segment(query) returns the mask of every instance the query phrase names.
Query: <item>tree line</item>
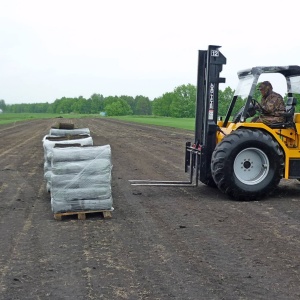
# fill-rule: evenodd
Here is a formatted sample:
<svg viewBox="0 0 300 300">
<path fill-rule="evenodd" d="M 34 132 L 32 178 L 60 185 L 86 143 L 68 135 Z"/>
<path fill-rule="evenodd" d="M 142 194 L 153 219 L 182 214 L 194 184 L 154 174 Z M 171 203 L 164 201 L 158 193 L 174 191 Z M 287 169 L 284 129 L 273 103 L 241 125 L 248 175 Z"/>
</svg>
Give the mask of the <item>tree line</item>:
<svg viewBox="0 0 300 300">
<path fill-rule="evenodd" d="M 84 114 L 99 114 L 100 112 L 104 112 L 108 115 L 114 116 L 115 115 L 130 115 L 134 114 L 139 115 L 151 115 L 151 104 L 149 98 L 142 96 L 130 97 L 132 96 L 113 96 L 105 97 L 100 94 L 94 94 L 89 98 L 87 99 L 81 96 L 77 98 L 72 98 L 62 97 L 61 99 L 57 99 L 52 103 L 27 103 L 6 105 L 4 100 L 0 100 L 0 109 L 8 113 L 46 113 L 67 114 L 71 113 Z"/>
<path fill-rule="evenodd" d="M 84 114 L 97 114 L 102 113 L 108 116 L 137 115 L 150 115 L 170 117 L 181 118 L 190 118 L 195 117 L 196 96 L 197 92 L 196 86 L 191 84 L 187 84 L 175 88 L 172 92 L 168 92 L 157 98 L 151 101 L 149 98 L 141 95 L 135 97 L 123 95 L 121 96 L 111 96 L 105 97 L 100 94 L 94 94 L 88 99 L 81 96 L 77 98 L 70 98 L 64 97 L 60 99 L 56 99 L 53 103 L 44 103 L 16 104 L 6 105 L 4 100 L 0 100 L 0 108 L 3 112 L 12 113 L 44 113 L 67 114 L 71 113 Z M 234 94 L 234 90 L 227 86 L 223 91 L 219 89 L 218 113 L 222 116 L 226 115 L 227 110 Z M 239 108 L 243 105 L 243 100 L 238 98 L 238 102 L 234 109 L 233 113 L 236 113 Z M 257 91 L 253 98 L 260 100 L 260 92 Z M 296 111 L 300 111 L 297 107 Z M 297 102 L 300 103 L 300 98 Z"/>
</svg>

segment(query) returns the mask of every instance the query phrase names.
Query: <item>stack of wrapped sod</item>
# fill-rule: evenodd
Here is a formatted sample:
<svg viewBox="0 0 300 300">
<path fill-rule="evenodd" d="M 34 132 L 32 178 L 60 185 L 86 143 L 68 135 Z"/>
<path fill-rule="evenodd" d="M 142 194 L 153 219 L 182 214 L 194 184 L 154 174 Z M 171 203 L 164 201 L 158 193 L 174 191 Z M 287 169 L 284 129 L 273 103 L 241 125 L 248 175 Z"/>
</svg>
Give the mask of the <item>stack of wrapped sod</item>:
<svg viewBox="0 0 300 300">
<path fill-rule="evenodd" d="M 79 147 L 53 148 L 51 162 L 51 168 L 52 172 L 51 179 L 51 208 L 54 213 L 73 212 L 95 210 L 113 210 L 112 203 L 113 205 L 111 190 L 111 171 L 112 167 L 111 160 L 111 149 L 109 144 L 102 146 L 89 146 Z"/>
<path fill-rule="evenodd" d="M 52 151 L 56 144 L 65 145 L 75 145 L 75 144 L 83 146 L 87 146 L 87 145 L 91 146 L 93 145 L 93 141 L 92 137 L 87 134 L 80 134 L 78 135 L 73 135 L 68 137 L 66 136 L 56 136 L 48 135 L 44 136 L 43 140 L 44 156 L 44 177 L 47 183 L 47 190 L 49 193 L 51 184 L 50 182 L 52 173 L 51 168 L 51 163 Z"/>
</svg>

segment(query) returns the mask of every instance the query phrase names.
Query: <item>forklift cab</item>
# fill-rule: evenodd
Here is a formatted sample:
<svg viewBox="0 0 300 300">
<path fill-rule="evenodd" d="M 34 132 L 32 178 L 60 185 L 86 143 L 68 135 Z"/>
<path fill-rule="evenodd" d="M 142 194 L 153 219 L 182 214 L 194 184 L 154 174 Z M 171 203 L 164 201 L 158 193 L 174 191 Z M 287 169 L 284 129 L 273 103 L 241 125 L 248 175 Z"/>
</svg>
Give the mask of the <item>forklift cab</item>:
<svg viewBox="0 0 300 300">
<path fill-rule="evenodd" d="M 297 99 L 294 97 L 294 94 L 300 94 L 300 67 L 295 65 L 289 66 L 273 67 L 255 67 L 238 72 L 239 82 L 233 98 L 230 105 L 228 110 L 222 127 L 226 127 L 232 115 L 233 109 L 235 106 L 236 102 L 239 97 L 246 100 L 243 107 L 234 118 L 234 122 L 245 122 L 247 118 L 254 114 L 253 108 L 256 101 L 253 97 L 257 86 L 260 75 L 267 73 L 273 74 L 276 73 L 283 75 L 286 79 L 287 91 L 286 111 L 285 118 L 285 123 L 280 123 L 272 124 L 271 128 L 287 128 L 292 126 L 294 117 L 295 107 L 297 103 Z"/>
</svg>

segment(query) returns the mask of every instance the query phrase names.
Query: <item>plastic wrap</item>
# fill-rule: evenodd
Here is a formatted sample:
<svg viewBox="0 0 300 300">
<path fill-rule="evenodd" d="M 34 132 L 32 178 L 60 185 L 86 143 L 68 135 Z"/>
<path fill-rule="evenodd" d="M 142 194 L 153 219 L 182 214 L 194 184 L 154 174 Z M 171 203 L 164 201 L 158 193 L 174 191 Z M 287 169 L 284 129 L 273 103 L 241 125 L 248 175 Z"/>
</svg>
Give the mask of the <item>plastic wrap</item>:
<svg viewBox="0 0 300 300">
<path fill-rule="evenodd" d="M 111 149 L 109 144 L 104 146 L 92 146 L 80 147 L 58 148 L 53 148 L 51 154 L 51 177 L 50 181 L 51 187 L 51 205 L 53 213 L 95 210 L 112 210 L 113 201 L 111 191 L 111 172 L 112 168 L 111 159 Z"/>
<path fill-rule="evenodd" d="M 87 135 L 81 135 L 73 136 L 70 140 L 65 137 L 58 137 L 49 135 L 45 135 L 42 141 L 43 142 L 44 154 L 44 178 L 47 182 L 47 189 L 48 193 L 50 191 L 49 186 L 50 188 L 50 184 L 48 184 L 50 180 L 52 172 L 51 161 L 53 147 L 54 148 L 56 144 L 65 145 L 77 144 L 83 146 L 92 146 L 93 144 L 93 140 L 91 136 Z"/>
<path fill-rule="evenodd" d="M 111 155 L 110 145 L 105 145 L 107 146 L 103 146 L 87 147 L 89 151 L 82 151 L 79 147 L 76 152 L 76 148 L 73 148 L 72 153 L 72 155 L 69 155 L 69 152 L 64 149 L 60 148 L 55 150 L 58 155 L 53 156 L 52 161 L 56 164 L 59 162 L 76 161 L 76 162 L 88 160 L 101 159 L 110 159 Z"/>
<path fill-rule="evenodd" d="M 75 137 L 70 139 L 63 137 L 57 137 L 49 135 L 45 135 L 42 141 L 44 149 L 44 156 L 46 161 L 47 157 L 47 156 L 49 152 L 53 149 L 56 144 L 80 144 L 81 146 L 88 145 L 93 145 L 93 140 L 91 136 L 86 135 L 82 135 L 74 136 Z"/>
<path fill-rule="evenodd" d="M 86 134 L 90 135 L 90 131 L 89 128 L 85 128 L 67 129 L 63 129 L 51 128 L 49 132 L 49 135 L 56 136 L 62 136 L 73 135 Z"/>
<path fill-rule="evenodd" d="M 87 176 L 91 177 L 93 175 L 98 175 L 100 176 L 109 172 L 110 170 L 110 165 L 109 158 L 104 158 L 106 159 L 95 159 L 94 158 L 93 163 L 90 163 L 91 160 L 87 161 L 75 161 L 58 162 L 54 164 L 51 165 L 51 169 L 53 173 L 53 174 L 60 175 L 64 175 L 71 174 L 75 175 L 79 174 L 81 176 Z M 68 148 L 72 150 L 74 149 L 70 148 Z"/>
</svg>

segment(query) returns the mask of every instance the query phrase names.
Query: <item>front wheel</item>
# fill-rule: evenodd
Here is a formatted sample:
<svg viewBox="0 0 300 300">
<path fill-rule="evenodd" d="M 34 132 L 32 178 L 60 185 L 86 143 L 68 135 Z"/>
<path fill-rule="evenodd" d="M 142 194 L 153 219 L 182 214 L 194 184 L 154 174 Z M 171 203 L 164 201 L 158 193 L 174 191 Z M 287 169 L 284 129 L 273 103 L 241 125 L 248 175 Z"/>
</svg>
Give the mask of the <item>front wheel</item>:
<svg viewBox="0 0 300 300">
<path fill-rule="evenodd" d="M 263 197 L 268 194 L 276 188 L 283 174 L 283 153 L 278 143 L 267 133 L 261 130 L 239 129 L 226 136 L 216 147 L 213 153 L 211 163 L 212 176 L 219 189 L 233 198 L 237 200 L 255 200 Z"/>
</svg>

